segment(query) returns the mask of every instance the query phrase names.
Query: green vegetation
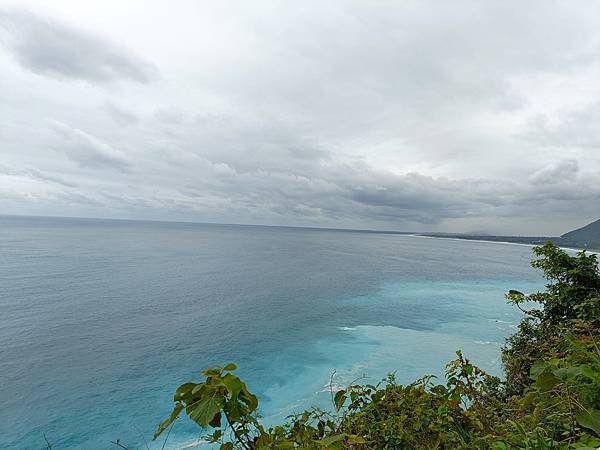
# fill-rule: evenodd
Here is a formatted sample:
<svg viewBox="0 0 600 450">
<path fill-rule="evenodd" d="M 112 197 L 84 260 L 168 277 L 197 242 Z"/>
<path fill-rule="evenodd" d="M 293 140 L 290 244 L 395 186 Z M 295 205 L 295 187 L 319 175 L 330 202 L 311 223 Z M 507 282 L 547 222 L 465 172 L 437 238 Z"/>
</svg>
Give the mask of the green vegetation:
<svg viewBox="0 0 600 450">
<path fill-rule="evenodd" d="M 529 295 L 513 290 L 507 294 L 507 300 L 523 310 L 524 316 L 517 332 L 508 339 L 502 354 L 506 377 L 503 381 L 486 373 L 474 365 L 458 351 L 456 359 L 447 365 L 445 384 L 435 384 L 432 377 L 425 377 L 405 386 L 397 383 L 392 375 L 376 386 L 353 384 L 332 394 L 332 412 L 313 409 L 292 417 L 284 424 L 267 428 L 262 425 L 257 410 L 259 401 L 233 372 L 237 368 L 232 364 L 203 371 L 204 381 L 197 383 L 185 383 L 176 390 L 173 413 L 157 428 L 155 439 L 171 427 L 182 412 L 207 431 L 207 440 L 220 445 L 220 449 L 458 449 L 530 449 L 571 448 L 588 449 L 600 446 L 600 351 L 598 335 L 600 328 L 600 276 L 596 256 L 582 252 L 573 258 L 550 242 L 534 249 L 535 259 L 532 264 L 543 271 L 548 282 L 546 291 Z"/>
</svg>

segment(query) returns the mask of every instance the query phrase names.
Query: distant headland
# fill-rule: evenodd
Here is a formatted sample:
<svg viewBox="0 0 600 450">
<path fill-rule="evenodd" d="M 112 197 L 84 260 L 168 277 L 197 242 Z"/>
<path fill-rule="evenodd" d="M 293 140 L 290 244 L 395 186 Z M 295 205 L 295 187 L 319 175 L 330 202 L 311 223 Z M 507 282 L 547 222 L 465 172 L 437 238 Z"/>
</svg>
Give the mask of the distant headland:
<svg viewBox="0 0 600 450">
<path fill-rule="evenodd" d="M 442 238 L 450 238 L 470 240 L 478 240 L 498 242 L 505 242 L 536 245 L 551 241 L 557 245 L 563 247 L 572 247 L 581 249 L 600 250 L 600 219 L 589 224 L 559 236 L 513 236 L 491 235 L 483 235 L 452 233 L 420 233 L 418 235 Z"/>
</svg>

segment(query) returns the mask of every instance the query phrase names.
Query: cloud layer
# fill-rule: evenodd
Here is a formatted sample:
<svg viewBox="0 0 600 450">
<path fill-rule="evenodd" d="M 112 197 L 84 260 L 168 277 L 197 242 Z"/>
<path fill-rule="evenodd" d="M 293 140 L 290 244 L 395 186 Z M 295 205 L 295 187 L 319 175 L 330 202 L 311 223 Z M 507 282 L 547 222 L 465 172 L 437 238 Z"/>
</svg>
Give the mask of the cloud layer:
<svg viewBox="0 0 600 450">
<path fill-rule="evenodd" d="M 451 2 L 364 3 L 340 1 L 291 3 L 269 2 L 220 2 L 217 6 L 184 1 L 176 5 L 130 2 L 124 15 L 119 1 L 85 6 L 65 0 L 51 7 L 31 0 L 22 9 L 0 8 L 0 71 L 5 75 L 0 86 L 0 207 L 7 213 L 115 217 L 393 229 L 558 234 L 600 216 L 600 50 L 600 8 L 585 2 Z"/>
<path fill-rule="evenodd" d="M 60 78 L 85 80 L 91 82 L 106 82 L 121 79 L 131 80 L 142 83 L 148 83 L 157 77 L 157 69 L 152 65 L 142 60 L 125 50 L 90 33 L 78 29 L 34 14 L 25 10 L 8 10 L 0 13 L 0 26 L 3 30 L 5 44 L 22 67 L 37 74 Z"/>
</svg>

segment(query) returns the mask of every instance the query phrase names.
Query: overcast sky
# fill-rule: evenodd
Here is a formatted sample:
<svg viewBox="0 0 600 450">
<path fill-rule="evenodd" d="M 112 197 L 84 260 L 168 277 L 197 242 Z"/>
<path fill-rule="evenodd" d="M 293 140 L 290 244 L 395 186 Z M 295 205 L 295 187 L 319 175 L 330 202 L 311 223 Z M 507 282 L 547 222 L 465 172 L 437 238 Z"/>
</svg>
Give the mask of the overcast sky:
<svg viewBox="0 0 600 450">
<path fill-rule="evenodd" d="M 585 1 L 314 1 L 64 1 L 0 0 L 0 213 L 388 229 L 533 234 L 560 234 L 600 217 L 600 3 Z"/>
</svg>

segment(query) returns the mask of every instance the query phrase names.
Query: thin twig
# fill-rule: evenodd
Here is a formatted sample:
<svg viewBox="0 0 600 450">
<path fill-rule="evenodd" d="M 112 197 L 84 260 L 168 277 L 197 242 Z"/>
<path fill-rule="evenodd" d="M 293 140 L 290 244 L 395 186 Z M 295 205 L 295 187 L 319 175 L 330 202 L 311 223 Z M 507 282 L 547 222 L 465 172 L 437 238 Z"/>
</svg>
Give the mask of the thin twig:
<svg viewBox="0 0 600 450">
<path fill-rule="evenodd" d="M 134 425 L 134 427 L 136 430 L 140 435 L 141 436 L 147 450 L 150 450 L 149 446 L 146 439 L 144 435 L 138 427 Z"/>
<path fill-rule="evenodd" d="M 129 448 L 119 442 L 119 440 L 115 441 L 111 441 L 111 443 L 120 447 L 126 450 L 129 450 Z"/>
<path fill-rule="evenodd" d="M 44 432 L 43 435 L 43 436 L 46 443 L 47 449 L 47 450 L 51 450 L 52 449 L 52 445 L 51 444 L 47 438 Z"/>
<path fill-rule="evenodd" d="M 161 450 L 164 450 L 165 447 L 172 429 L 175 423 L 175 421 L 173 421 L 173 422 L 169 428 L 169 429 L 163 444 L 161 448 Z"/>
<path fill-rule="evenodd" d="M 333 380 L 336 373 L 336 370 L 334 369 L 330 377 L 329 390 L 330 390 L 331 400 L 333 405 L 335 406 L 334 396 L 333 389 Z"/>
<path fill-rule="evenodd" d="M 225 417 L 235 436 L 238 441 L 242 445 L 247 449 L 250 450 L 250 446 L 249 446 L 242 440 L 237 431 L 234 427 L 227 413 L 224 410 L 224 413 Z"/>
<path fill-rule="evenodd" d="M 573 402 L 582 409 L 582 410 L 591 415 L 591 412 L 575 398 L 573 398 Z"/>
</svg>

